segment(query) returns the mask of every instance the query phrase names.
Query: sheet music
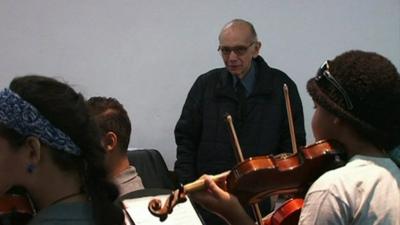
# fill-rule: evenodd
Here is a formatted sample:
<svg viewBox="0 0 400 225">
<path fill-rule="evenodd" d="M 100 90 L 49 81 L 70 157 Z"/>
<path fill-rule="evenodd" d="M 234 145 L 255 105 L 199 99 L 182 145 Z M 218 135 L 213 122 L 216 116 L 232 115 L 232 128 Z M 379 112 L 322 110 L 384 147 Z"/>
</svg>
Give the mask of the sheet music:
<svg viewBox="0 0 400 225">
<path fill-rule="evenodd" d="M 148 204 L 152 198 L 156 198 L 160 199 L 163 204 L 169 195 L 158 195 L 156 196 L 152 196 L 136 198 L 123 200 L 122 202 L 126 210 L 136 225 L 188 225 L 186 224 L 195 225 L 202 225 L 202 223 L 189 199 L 185 202 L 177 205 L 173 208 L 173 213 L 168 215 L 167 220 L 160 222 L 159 218 L 154 216 L 149 212 L 148 208 Z"/>
</svg>

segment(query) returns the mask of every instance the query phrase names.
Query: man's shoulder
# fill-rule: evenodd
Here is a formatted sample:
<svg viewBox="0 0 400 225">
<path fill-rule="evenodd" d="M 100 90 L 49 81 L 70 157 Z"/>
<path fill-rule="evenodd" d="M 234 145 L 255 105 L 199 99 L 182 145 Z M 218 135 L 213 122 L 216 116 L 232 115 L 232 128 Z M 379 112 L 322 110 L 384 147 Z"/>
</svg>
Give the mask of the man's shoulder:
<svg viewBox="0 0 400 225">
<path fill-rule="evenodd" d="M 220 67 L 222 68 L 216 68 L 209 70 L 209 71 L 202 74 L 197 78 L 207 80 L 210 79 L 214 79 L 219 77 L 223 75 L 222 74 L 226 72 L 226 68 Z"/>
<path fill-rule="evenodd" d="M 271 68 L 271 69 L 277 78 L 281 80 L 286 83 L 289 83 L 294 84 L 294 82 L 291 77 L 281 70 L 276 68 Z"/>
<path fill-rule="evenodd" d="M 210 70 L 200 75 L 196 78 L 195 85 L 202 85 L 213 84 L 219 81 L 223 77 L 227 70 L 224 68 L 217 68 Z"/>
<path fill-rule="evenodd" d="M 256 59 L 257 64 L 259 65 L 258 67 L 262 70 L 261 74 L 265 75 L 266 77 L 270 77 L 274 79 L 278 80 L 284 83 L 293 84 L 294 84 L 293 80 L 284 72 L 278 68 L 269 66 L 264 59 L 260 56 L 259 55 Z"/>
<path fill-rule="evenodd" d="M 267 67 L 264 72 L 261 73 L 262 77 L 273 84 L 279 85 L 285 83 L 289 86 L 291 87 L 294 86 L 296 87 L 297 86 L 290 76 L 281 70 L 273 67 Z"/>
</svg>

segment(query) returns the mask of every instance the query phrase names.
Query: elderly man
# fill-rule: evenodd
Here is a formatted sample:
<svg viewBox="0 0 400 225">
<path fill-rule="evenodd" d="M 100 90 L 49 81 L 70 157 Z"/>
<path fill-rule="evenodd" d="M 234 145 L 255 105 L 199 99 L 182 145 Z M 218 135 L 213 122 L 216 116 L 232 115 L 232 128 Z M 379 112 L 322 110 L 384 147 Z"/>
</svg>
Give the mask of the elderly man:
<svg viewBox="0 0 400 225">
<path fill-rule="evenodd" d="M 259 54 L 261 43 L 258 39 L 255 29 L 250 22 L 240 19 L 234 19 L 225 25 L 219 35 L 219 45 L 218 49 L 226 67 L 214 69 L 198 77 L 188 95 L 180 117 L 175 128 L 175 137 L 177 145 L 177 159 L 175 163 L 175 170 L 181 183 L 186 183 L 194 180 L 203 174 L 217 174 L 230 169 L 237 163 L 230 139 L 228 128 L 224 121 L 224 116 L 227 112 L 232 115 L 242 149 L 244 158 L 261 155 L 276 154 L 291 151 L 291 142 L 283 90 L 283 85 L 287 84 L 289 88 L 297 145 L 305 145 L 305 136 L 302 104 L 295 83 L 283 72 L 269 66 Z M 208 224 L 217 224 L 217 222 L 208 220 L 206 215 L 205 219 Z"/>
</svg>

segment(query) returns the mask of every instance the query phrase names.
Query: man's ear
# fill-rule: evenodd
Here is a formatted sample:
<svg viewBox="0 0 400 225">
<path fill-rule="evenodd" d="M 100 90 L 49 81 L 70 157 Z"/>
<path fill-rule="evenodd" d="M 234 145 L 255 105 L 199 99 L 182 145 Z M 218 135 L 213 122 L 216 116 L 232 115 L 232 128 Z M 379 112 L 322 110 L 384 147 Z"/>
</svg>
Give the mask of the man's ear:
<svg viewBox="0 0 400 225">
<path fill-rule="evenodd" d="M 106 151 L 107 152 L 113 151 L 117 146 L 118 138 L 116 134 L 114 132 L 110 131 L 109 130 L 102 138 L 101 143 L 103 147 Z"/>
<path fill-rule="evenodd" d="M 262 45 L 260 41 L 258 41 L 254 44 L 255 46 L 255 52 L 256 52 L 253 56 L 253 58 L 256 58 L 258 56 Z"/>
<path fill-rule="evenodd" d="M 29 163 L 32 165 L 37 165 L 39 162 L 41 158 L 41 152 L 42 144 L 37 137 L 31 136 L 30 136 L 25 139 L 24 148 L 25 146 L 26 150 L 23 150 L 27 152 L 29 160 Z"/>
</svg>

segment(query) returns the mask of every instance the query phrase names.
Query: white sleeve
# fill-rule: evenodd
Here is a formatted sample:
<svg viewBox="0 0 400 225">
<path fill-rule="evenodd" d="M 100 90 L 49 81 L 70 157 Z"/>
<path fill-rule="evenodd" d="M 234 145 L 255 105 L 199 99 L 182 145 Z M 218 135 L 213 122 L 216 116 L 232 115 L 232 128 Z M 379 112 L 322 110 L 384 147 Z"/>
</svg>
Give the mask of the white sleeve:
<svg viewBox="0 0 400 225">
<path fill-rule="evenodd" d="M 343 202 L 343 201 L 336 197 L 330 192 L 327 190 L 322 191 L 317 191 L 307 194 L 304 203 L 301 213 L 299 221 L 299 225 L 311 225 L 315 224 L 334 225 L 344 225 L 348 224 L 350 212 L 349 206 Z"/>
</svg>

